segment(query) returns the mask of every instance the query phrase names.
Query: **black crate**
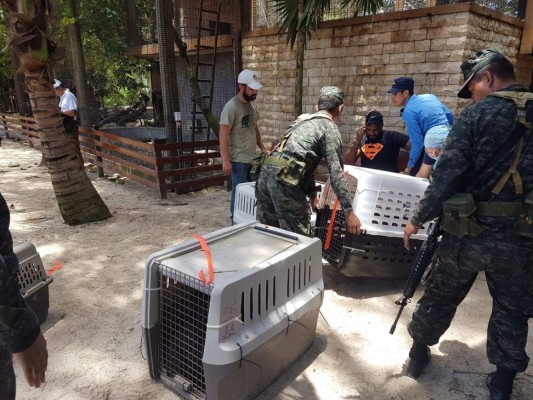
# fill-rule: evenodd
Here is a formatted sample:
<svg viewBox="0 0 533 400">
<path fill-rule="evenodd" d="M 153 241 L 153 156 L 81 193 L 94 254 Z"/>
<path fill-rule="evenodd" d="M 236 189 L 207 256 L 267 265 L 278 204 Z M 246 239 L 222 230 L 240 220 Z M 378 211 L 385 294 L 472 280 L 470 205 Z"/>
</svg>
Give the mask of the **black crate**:
<svg viewBox="0 0 533 400">
<path fill-rule="evenodd" d="M 49 290 L 48 285 L 53 281 L 53 277 L 48 277 L 45 270 L 40 256 L 35 247 L 32 243 L 21 243 L 14 246 L 13 250 L 19 260 L 18 281 L 19 287 L 22 295 L 29 307 L 34 311 L 38 318 L 40 323 L 44 322 L 48 316 L 49 300 Z"/>
<path fill-rule="evenodd" d="M 365 234 L 357 235 L 350 234 L 345 228 L 345 218 L 342 209 L 337 210 L 332 228 L 332 233 L 329 247 L 325 250 L 325 245 L 332 214 L 332 210 L 327 205 L 322 209 L 318 211 L 315 232 L 322 242 L 322 255 L 329 263 L 338 268 L 340 272 L 348 276 L 390 278 L 406 278 L 409 274 L 423 241 L 411 239 L 411 250 L 405 250 L 403 243 L 403 237 L 389 237 Z"/>
</svg>

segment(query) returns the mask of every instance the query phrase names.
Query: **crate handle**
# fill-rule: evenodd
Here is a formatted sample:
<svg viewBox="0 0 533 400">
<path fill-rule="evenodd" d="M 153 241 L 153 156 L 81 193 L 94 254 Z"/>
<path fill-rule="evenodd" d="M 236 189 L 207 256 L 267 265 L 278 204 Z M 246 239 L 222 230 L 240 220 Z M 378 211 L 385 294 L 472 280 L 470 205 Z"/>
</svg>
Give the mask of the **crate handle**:
<svg viewBox="0 0 533 400">
<path fill-rule="evenodd" d="M 214 278 L 214 274 L 211 255 L 209 247 L 205 239 L 201 235 L 192 234 L 193 237 L 197 239 L 200 244 L 202 251 L 204 251 L 207 260 L 208 268 L 209 279 L 206 279 L 205 275 L 203 270 L 200 270 L 199 275 L 200 280 L 205 284 L 209 285 L 213 282 Z"/>
</svg>

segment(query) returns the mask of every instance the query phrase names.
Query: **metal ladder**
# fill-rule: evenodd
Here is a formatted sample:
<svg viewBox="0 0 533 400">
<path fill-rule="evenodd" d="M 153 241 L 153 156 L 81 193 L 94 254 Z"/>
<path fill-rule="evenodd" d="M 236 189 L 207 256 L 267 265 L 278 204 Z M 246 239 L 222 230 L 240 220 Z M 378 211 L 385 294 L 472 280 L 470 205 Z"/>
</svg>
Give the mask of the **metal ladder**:
<svg viewBox="0 0 533 400">
<path fill-rule="evenodd" d="M 211 110 L 213 100 L 213 96 L 218 39 L 220 13 L 220 9 L 222 1 L 218 1 L 217 11 L 204 8 L 204 0 L 200 0 L 199 12 L 198 33 L 196 48 L 196 56 L 195 77 L 201 88 L 209 85 L 207 91 L 202 90 L 203 99 L 207 101 L 208 109 Z M 202 111 L 196 101 L 193 98 L 192 121 L 192 141 L 196 141 L 196 136 L 205 129 L 206 131 L 206 140 L 210 139 L 211 130 L 203 115 Z M 213 38 L 213 46 L 202 44 L 202 34 L 207 31 Z M 213 20 L 208 17 L 215 15 L 216 17 L 215 28 L 208 27 L 208 22 Z M 210 56 L 210 60 L 205 60 Z M 203 61 L 200 60 L 203 55 Z"/>
</svg>

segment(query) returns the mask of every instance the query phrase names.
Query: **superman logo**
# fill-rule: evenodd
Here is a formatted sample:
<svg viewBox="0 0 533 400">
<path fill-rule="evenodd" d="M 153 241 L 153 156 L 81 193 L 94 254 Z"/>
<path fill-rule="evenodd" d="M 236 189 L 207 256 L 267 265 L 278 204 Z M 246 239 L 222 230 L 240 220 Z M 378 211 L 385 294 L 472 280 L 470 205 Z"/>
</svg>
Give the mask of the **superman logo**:
<svg viewBox="0 0 533 400">
<path fill-rule="evenodd" d="M 384 148 L 383 144 L 379 143 L 367 143 L 362 146 L 362 151 L 369 160 L 373 160 L 378 153 Z"/>
</svg>

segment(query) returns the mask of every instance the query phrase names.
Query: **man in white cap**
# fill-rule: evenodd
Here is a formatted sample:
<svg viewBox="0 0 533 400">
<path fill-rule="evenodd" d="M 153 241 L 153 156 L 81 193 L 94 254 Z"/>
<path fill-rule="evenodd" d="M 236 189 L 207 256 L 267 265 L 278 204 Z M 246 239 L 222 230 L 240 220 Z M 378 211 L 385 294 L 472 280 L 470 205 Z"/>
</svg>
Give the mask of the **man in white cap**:
<svg viewBox="0 0 533 400">
<path fill-rule="evenodd" d="M 232 183 L 232 190 L 230 208 L 230 218 L 233 225 L 233 217 L 236 186 L 241 183 L 248 182 L 248 177 L 256 150 L 256 146 L 260 148 L 261 152 L 266 153 L 257 125 L 259 115 L 253 103 L 257 96 L 258 90 L 263 87 L 252 70 L 245 69 L 238 76 L 239 93 L 227 102 L 222 111 L 220 121 L 219 140 L 224 175 L 231 175 Z"/>
<path fill-rule="evenodd" d="M 63 118 L 63 124 L 67 133 L 77 133 L 76 125 L 75 120 L 77 116 L 77 100 L 75 95 L 68 89 L 63 88 L 60 80 L 54 79 L 53 86 L 55 94 L 60 98 L 59 104 L 60 112 Z"/>
</svg>

